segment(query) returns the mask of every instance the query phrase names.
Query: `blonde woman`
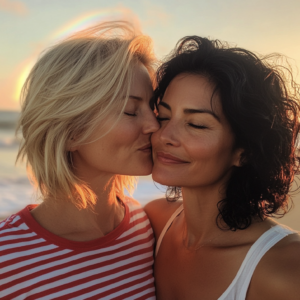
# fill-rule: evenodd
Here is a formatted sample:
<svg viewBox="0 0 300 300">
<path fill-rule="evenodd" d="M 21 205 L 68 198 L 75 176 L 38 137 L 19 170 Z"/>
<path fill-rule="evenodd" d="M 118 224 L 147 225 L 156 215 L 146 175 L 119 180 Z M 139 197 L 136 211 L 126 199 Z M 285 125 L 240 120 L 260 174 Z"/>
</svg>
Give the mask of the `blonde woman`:
<svg viewBox="0 0 300 300">
<path fill-rule="evenodd" d="M 153 91 L 151 79 L 154 61 L 150 39 L 135 32 L 130 24 L 119 22 L 99 25 L 76 34 L 49 49 L 38 61 L 29 75 L 23 90 L 23 102 L 19 126 L 23 139 L 17 159 L 25 158 L 33 179 L 37 186 L 43 201 L 40 205 L 31 205 L 2 222 L 0 226 L 0 299 L 155 299 L 152 269 L 153 259 L 153 233 L 145 213 L 133 199 L 124 196 L 124 188 L 132 190 L 135 176 L 151 174 L 152 167 L 150 136 L 159 126 L 149 104 Z"/>
</svg>

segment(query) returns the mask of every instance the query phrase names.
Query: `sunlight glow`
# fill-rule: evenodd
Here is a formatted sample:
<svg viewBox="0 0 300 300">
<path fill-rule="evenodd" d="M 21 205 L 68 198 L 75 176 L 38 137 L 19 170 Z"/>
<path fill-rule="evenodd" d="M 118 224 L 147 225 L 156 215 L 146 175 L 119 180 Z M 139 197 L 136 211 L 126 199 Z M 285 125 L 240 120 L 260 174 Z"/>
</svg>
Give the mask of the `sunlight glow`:
<svg viewBox="0 0 300 300">
<path fill-rule="evenodd" d="M 130 12 L 129 10 L 119 7 L 121 8 L 114 8 L 97 11 L 86 13 L 71 21 L 67 24 L 58 30 L 53 33 L 49 38 L 51 41 L 55 40 L 59 40 L 67 37 L 73 33 L 84 29 L 97 23 L 101 22 L 124 19 Z"/>
<path fill-rule="evenodd" d="M 27 60 L 24 64 L 23 62 L 23 67 L 21 67 L 21 71 L 16 83 L 16 86 L 13 97 L 14 101 L 18 102 L 20 99 L 21 91 L 24 84 L 34 64 L 34 60 L 33 59 L 31 60 Z"/>
<path fill-rule="evenodd" d="M 113 8 L 90 12 L 82 15 L 72 20 L 46 38 L 43 43 L 44 47 L 45 48 L 50 45 L 71 35 L 76 32 L 84 29 L 97 23 L 101 22 L 119 20 L 129 20 L 139 27 L 139 23 L 138 18 L 134 15 L 132 11 L 122 6 L 118 6 Z M 22 88 L 30 71 L 34 64 L 38 56 L 39 55 L 35 55 L 35 57 L 31 59 L 26 60 L 20 67 L 21 71 L 19 76 L 16 82 L 13 98 L 15 101 L 19 101 Z"/>
</svg>

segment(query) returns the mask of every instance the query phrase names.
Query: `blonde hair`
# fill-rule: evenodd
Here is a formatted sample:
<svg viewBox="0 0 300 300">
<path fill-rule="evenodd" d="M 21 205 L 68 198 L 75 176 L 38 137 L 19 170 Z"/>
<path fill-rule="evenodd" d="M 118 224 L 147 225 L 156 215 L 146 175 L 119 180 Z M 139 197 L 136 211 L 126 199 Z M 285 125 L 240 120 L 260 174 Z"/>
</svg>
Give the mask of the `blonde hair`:
<svg viewBox="0 0 300 300">
<path fill-rule="evenodd" d="M 22 94 L 22 105 L 21 116 L 16 130 L 22 132 L 22 140 L 16 161 L 25 159 L 43 199 L 58 199 L 65 198 L 71 200 L 79 209 L 95 204 L 96 196 L 86 183 L 76 177 L 73 171 L 71 158 L 68 146 L 71 140 L 76 137 L 75 141 L 76 145 L 85 143 L 97 126 L 111 114 L 120 111 L 119 118 L 123 112 L 128 99 L 130 86 L 133 74 L 133 69 L 138 63 L 142 63 L 147 69 L 151 77 L 154 73 L 155 58 L 153 54 L 152 41 L 149 37 L 136 32 L 133 26 L 126 22 L 110 22 L 97 25 L 77 33 L 48 49 L 37 62 L 30 73 L 23 87 Z M 122 196 L 125 187 L 131 194 L 136 181 L 134 176 L 117 175 L 114 184 L 115 192 Z"/>
</svg>

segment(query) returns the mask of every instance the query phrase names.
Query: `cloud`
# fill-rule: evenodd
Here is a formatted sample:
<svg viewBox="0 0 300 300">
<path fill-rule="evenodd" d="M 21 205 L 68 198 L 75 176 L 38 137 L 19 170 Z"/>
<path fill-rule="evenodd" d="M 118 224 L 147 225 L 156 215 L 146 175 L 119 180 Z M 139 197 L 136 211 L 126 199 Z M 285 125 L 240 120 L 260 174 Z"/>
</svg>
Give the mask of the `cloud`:
<svg viewBox="0 0 300 300">
<path fill-rule="evenodd" d="M 23 2 L 19 1 L 4 0 L 0 0 L 0 11 L 4 11 L 20 15 L 23 15 L 29 12 L 26 6 Z"/>
</svg>

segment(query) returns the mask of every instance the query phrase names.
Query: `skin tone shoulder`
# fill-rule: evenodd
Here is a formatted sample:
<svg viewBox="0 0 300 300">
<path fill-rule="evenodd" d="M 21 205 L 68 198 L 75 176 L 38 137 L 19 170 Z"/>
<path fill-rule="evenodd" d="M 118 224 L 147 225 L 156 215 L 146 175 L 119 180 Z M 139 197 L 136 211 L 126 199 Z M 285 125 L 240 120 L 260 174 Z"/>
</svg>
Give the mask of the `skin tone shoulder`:
<svg viewBox="0 0 300 300">
<path fill-rule="evenodd" d="M 217 203 L 224 198 L 226 183 L 230 177 L 233 167 L 239 167 L 243 149 L 235 148 L 234 135 L 223 113 L 218 93 L 214 93 L 214 86 L 207 78 L 198 75 L 180 74 L 171 81 L 159 106 L 160 129 L 152 135 L 153 155 L 154 162 L 153 179 L 161 184 L 169 186 L 181 186 L 182 190 L 184 211 L 176 218 L 164 237 L 155 262 L 155 273 L 158 299 L 168 300 L 185 299 L 218 299 L 228 287 L 236 275 L 249 249 L 261 235 L 277 223 L 269 218 L 263 221 L 254 218 L 251 226 L 245 230 L 230 231 L 220 229 L 216 223 L 218 214 Z M 299 235 L 292 234 L 283 239 L 267 252 L 256 267 L 247 295 L 247 300 L 273 299 L 299 299 L 300 258 L 299 260 L 300 241 Z M 157 240 L 166 223 L 181 202 L 169 203 L 164 198 L 148 203 L 145 208 L 153 226 Z"/>
<path fill-rule="evenodd" d="M 78 210 L 75 206 L 66 199 L 59 199 L 55 201 L 48 199 L 31 211 L 34 218 L 47 230 L 63 238 L 76 241 L 87 241 L 102 237 L 116 228 L 124 218 L 124 207 L 117 199 L 113 187 L 113 182 L 116 175 L 128 175 L 132 176 L 149 175 L 152 170 L 152 165 L 150 136 L 160 127 L 149 104 L 153 91 L 151 81 L 147 70 L 142 64 L 138 64 L 135 68 L 131 87 L 129 100 L 119 121 L 109 132 L 102 137 L 111 127 L 117 117 L 118 112 L 106 120 L 106 125 L 100 124 L 98 129 L 93 133 L 88 142 L 77 147 L 70 148 L 75 174 L 89 185 L 97 196 L 97 202 L 93 211 L 89 209 Z"/>
</svg>

